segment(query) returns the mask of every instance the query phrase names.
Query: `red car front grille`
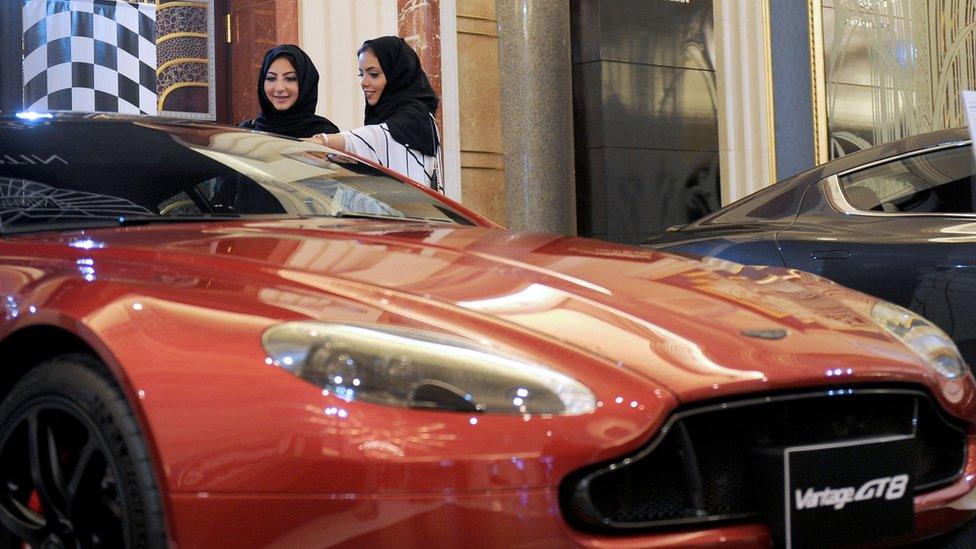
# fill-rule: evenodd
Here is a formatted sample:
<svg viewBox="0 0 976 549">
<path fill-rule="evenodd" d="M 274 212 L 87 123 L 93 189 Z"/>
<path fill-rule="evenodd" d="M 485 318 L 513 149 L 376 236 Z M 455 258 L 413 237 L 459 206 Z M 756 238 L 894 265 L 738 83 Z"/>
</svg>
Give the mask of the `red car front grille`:
<svg viewBox="0 0 976 549">
<path fill-rule="evenodd" d="M 863 389 L 837 388 L 827 391 L 766 397 L 688 408 L 674 414 L 661 434 L 638 453 L 571 475 L 563 484 L 561 492 L 564 513 L 572 524 L 587 530 L 614 531 L 681 527 L 719 521 L 762 520 L 764 513 L 763 495 L 753 488 L 759 454 L 777 448 L 913 433 L 914 484 L 917 495 L 954 482 L 961 475 L 966 453 L 964 431 L 945 419 L 926 393 L 907 389 Z"/>
</svg>

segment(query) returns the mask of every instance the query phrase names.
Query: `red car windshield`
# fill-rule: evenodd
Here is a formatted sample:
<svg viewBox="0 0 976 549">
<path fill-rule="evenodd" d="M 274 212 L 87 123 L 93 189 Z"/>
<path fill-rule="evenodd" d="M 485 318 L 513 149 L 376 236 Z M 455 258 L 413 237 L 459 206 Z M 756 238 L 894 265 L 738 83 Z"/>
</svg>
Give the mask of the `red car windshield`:
<svg viewBox="0 0 976 549">
<path fill-rule="evenodd" d="M 206 124 L 171 124 L 146 121 L 110 121 L 70 119 L 49 121 L 38 124 L 0 123 L 0 229 L 5 233 L 141 223 L 192 221 L 274 215 L 294 217 L 347 216 L 405 219 L 470 225 L 475 224 L 454 208 L 417 188 L 345 155 L 329 154 L 311 143 Z"/>
</svg>

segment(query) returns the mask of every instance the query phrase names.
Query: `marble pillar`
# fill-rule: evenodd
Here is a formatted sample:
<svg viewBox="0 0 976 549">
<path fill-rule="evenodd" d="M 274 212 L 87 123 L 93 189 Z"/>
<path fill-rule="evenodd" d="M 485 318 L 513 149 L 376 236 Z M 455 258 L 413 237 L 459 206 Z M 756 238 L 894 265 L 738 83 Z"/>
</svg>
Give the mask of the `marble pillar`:
<svg viewBox="0 0 976 549">
<path fill-rule="evenodd" d="M 502 127 L 505 157 L 506 193 L 508 227 L 513 230 L 536 230 L 575 235 L 576 225 L 573 143 L 573 118 L 570 37 L 570 5 L 565 0 L 496 0 L 495 6 L 498 23 Z"/>
<path fill-rule="evenodd" d="M 820 86 L 814 86 L 812 75 L 816 66 L 815 56 L 811 52 L 811 5 L 807 2 L 787 2 L 769 1 L 769 8 L 772 94 L 775 141 L 776 180 L 782 179 L 816 166 L 818 159 L 818 138 L 817 125 L 820 121 L 815 108 L 814 89 L 820 90 Z"/>
<path fill-rule="evenodd" d="M 442 97 L 441 68 L 440 0 L 397 0 L 398 16 L 398 34 L 417 52 L 421 65 L 438 97 Z M 443 118 L 441 108 L 436 114 L 438 128 L 443 128 Z"/>
<path fill-rule="evenodd" d="M 417 53 L 421 61 L 422 66 L 429 79 L 432 86 L 439 97 L 441 93 L 441 64 L 440 41 L 440 0 L 397 0 L 398 14 L 398 32 Z"/>
<path fill-rule="evenodd" d="M 299 44 L 299 9 L 298 0 L 275 0 L 275 18 L 277 43 L 282 44 Z"/>
</svg>

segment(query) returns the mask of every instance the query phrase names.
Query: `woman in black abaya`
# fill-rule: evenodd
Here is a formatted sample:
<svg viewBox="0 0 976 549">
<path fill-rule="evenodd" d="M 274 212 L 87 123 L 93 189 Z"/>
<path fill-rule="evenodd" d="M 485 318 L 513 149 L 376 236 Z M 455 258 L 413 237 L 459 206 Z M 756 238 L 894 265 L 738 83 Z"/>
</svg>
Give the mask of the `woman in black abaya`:
<svg viewBox="0 0 976 549">
<path fill-rule="evenodd" d="M 310 57 L 297 46 L 286 44 L 277 46 L 266 53 L 258 79 L 258 98 L 261 111 L 259 116 L 239 123 L 243 127 L 298 138 L 307 138 L 319 134 L 333 134 L 339 131 L 336 125 L 324 117 L 316 115 L 319 75 Z"/>
<path fill-rule="evenodd" d="M 364 126 L 332 135 L 327 132 L 316 136 L 317 140 L 329 147 L 354 153 L 374 161 L 436 190 L 442 190 L 438 175 L 439 140 L 434 117 L 439 100 L 422 68 L 417 54 L 401 37 L 385 36 L 364 42 L 358 53 L 360 77 L 365 100 Z"/>
<path fill-rule="evenodd" d="M 331 134 L 339 131 L 336 125 L 327 119 L 316 114 L 319 75 L 312 61 L 306 53 L 297 46 L 286 44 L 277 46 L 266 53 L 258 78 L 258 98 L 261 111 L 257 117 L 240 122 L 240 127 L 296 138 L 308 138 L 320 134 Z M 281 213 L 285 211 L 280 202 L 266 188 L 239 175 L 215 184 L 212 200 L 215 210 L 221 213 Z"/>
</svg>

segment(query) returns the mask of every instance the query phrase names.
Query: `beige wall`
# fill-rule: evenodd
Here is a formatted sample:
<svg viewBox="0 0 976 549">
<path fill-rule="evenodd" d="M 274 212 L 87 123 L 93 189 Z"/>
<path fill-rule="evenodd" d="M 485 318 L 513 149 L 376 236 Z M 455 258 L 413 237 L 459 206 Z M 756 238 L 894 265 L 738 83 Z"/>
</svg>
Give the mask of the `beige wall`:
<svg viewBox="0 0 976 549">
<path fill-rule="evenodd" d="M 504 165 L 500 120 L 499 73 L 497 26 L 495 11 L 495 0 L 456 0 L 458 93 L 462 200 L 464 204 L 493 220 L 504 225 L 506 220 Z"/>
<path fill-rule="evenodd" d="M 300 45 L 313 60 L 320 73 L 319 98 L 317 113 L 330 119 L 342 129 L 356 128 L 363 124 L 364 99 L 359 84 L 356 52 L 364 40 L 380 36 L 396 34 L 397 26 L 396 0 L 301 0 L 300 5 Z"/>
</svg>

